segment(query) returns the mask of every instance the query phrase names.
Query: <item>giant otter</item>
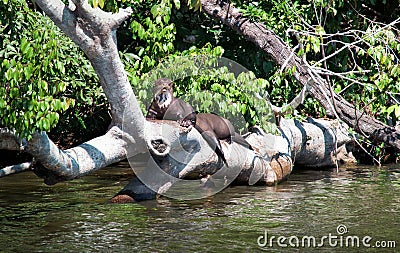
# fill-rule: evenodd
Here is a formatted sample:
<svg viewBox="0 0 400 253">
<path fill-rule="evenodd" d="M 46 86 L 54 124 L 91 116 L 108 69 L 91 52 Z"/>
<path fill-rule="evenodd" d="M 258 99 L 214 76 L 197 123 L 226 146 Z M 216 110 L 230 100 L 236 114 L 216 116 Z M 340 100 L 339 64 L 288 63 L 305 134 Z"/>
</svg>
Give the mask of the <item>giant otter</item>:
<svg viewBox="0 0 400 253">
<path fill-rule="evenodd" d="M 197 113 L 196 116 L 196 121 L 195 128 L 201 133 L 203 137 L 211 147 L 215 149 L 215 151 L 220 158 L 227 164 L 221 145 L 220 140 L 224 140 L 230 143 L 233 141 L 251 150 L 253 150 L 250 144 L 240 135 L 235 131 L 234 127 L 230 121 L 222 117 L 215 114 L 205 113 Z"/>
<path fill-rule="evenodd" d="M 166 120 L 170 120 L 177 121 L 182 126 L 187 127 L 190 125 L 195 125 L 196 115 L 194 109 L 187 103 L 180 99 L 173 96 L 173 82 L 166 78 L 160 78 L 155 81 L 154 86 L 154 97 L 152 102 L 148 109 L 147 113 L 146 118 L 151 119 Z"/>
<path fill-rule="evenodd" d="M 147 119 L 170 120 L 177 121 L 182 126 L 187 127 L 192 126 L 196 128 L 210 146 L 214 149 L 216 153 L 223 161 L 227 166 L 227 163 L 221 145 L 220 140 L 224 140 L 230 143 L 233 141 L 249 149 L 253 150 L 251 146 L 243 137 L 236 133 L 232 123 L 228 120 L 215 114 L 201 113 L 196 114 L 193 108 L 188 104 L 182 100 L 173 96 L 173 82 L 166 78 L 160 78 L 154 82 L 154 98 L 148 110 L 146 117 Z"/>
</svg>

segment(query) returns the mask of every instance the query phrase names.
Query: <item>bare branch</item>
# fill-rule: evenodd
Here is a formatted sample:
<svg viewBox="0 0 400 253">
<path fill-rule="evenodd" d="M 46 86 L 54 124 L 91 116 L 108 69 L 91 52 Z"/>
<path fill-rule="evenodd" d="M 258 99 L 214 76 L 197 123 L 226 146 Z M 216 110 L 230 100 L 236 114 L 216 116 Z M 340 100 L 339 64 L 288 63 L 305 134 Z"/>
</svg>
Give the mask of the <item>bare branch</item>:
<svg viewBox="0 0 400 253">
<path fill-rule="evenodd" d="M 32 168 L 32 162 L 26 162 L 16 165 L 8 166 L 1 169 L 0 170 L 0 178 L 6 176 L 19 173 L 25 171 L 31 170 Z"/>
<path fill-rule="evenodd" d="M 113 23 L 111 24 L 111 28 L 114 29 L 115 29 L 120 25 L 127 19 L 130 17 L 133 12 L 134 11 L 130 8 L 132 7 L 129 7 L 125 9 L 120 9 L 118 13 L 112 14 Z"/>
<path fill-rule="evenodd" d="M 45 180 L 45 184 L 54 184 L 60 181 L 69 180 L 82 176 L 111 164 L 125 159 L 126 155 L 125 148 L 126 144 L 122 137 L 122 131 L 117 127 L 113 127 L 104 135 L 91 140 L 76 147 L 64 151 L 59 149 L 48 137 L 46 133 L 35 133 L 27 148 L 27 152 L 31 154 L 42 165 L 49 171 L 51 172 L 51 175 L 46 175 Z"/>
<path fill-rule="evenodd" d="M 378 33 L 386 29 L 395 25 L 400 22 L 400 18 L 398 18 L 392 22 L 381 27 L 374 32 L 370 34 L 367 34 L 366 37 L 360 39 L 353 42 L 349 43 L 346 45 L 345 45 L 331 54 L 313 64 L 312 67 L 314 67 L 319 64 L 328 59 L 329 59 L 338 54 L 344 50 L 349 48 L 350 47 L 360 43 L 364 42 L 366 38 L 372 37 Z"/>
</svg>

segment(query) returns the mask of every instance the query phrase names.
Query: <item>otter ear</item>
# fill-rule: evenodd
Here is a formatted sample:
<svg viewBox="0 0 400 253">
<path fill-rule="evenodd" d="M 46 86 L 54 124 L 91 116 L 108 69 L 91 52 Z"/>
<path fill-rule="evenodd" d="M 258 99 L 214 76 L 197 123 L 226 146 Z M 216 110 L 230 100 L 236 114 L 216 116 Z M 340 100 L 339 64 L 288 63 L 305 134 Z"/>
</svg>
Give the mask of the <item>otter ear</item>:
<svg viewBox="0 0 400 253">
<path fill-rule="evenodd" d="M 168 84 L 169 87 L 172 88 L 173 88 L 174 84 L 173 80 L 172 82 L 171 80 Z"/>
</svg>

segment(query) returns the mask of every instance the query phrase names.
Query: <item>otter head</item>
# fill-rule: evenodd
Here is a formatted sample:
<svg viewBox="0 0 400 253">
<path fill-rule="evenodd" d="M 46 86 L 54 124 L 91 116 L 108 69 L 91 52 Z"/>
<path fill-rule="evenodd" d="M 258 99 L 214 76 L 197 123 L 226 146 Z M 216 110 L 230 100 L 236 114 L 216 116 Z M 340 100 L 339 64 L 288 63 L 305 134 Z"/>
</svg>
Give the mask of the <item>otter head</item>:
<svg viewBox="0 0 400 253">
<path fill-rule="evenodd" d="M 160 78 L 155 81 L 154 86 L 154 99 L 157 103 L 160 108 L 164 108 L 169 106 L 172 101 L 173 97 L 173 82 L 170 80 L 166 78 Z"/>
</svg>

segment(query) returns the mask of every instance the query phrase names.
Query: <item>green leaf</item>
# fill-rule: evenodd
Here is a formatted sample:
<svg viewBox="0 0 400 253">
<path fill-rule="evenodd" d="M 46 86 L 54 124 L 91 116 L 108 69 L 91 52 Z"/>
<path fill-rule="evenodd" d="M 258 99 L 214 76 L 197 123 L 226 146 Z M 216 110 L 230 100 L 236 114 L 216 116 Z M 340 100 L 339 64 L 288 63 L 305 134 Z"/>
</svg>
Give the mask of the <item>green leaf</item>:
<svg viewBox="0 0 400 253">
<path fill-rule="evenodd" d="M 179 10 L 180 8 L 180 0 L 173 0 L 175 7 L 175 8 Z"/>
<path fill-rule="evenodd" d="M 33 48 L 32 47 L 28 47 L 26 54 L 26 58 L 29 59 L 33 58 L 34 54 Z"/>
<path fill-rule="evenodd" d="M 190 9 L 194 9 L 195 11 L 200 10 L 201 12 L 201 1 L 199 0 L 191 0 L 187 2 L 189 3 L 188 4 Z"/>
<path fill-rule="evenodd" d="M 29 80 L 32 75 L 32 65 L 29 65 L 25 67 L 23 71 L 24 71 L 25 79 L 28 80 Z"/>
<path fill-rule="evenodd" d="M 98 0 L 92 0 L 92 4 L 93 8 L 97 8 L 99 5 Z"/>
<path fill-rule="evenodd" d="M 163 16 L 164 23 L 169 23 L 170 17 L 169 15 L 164 15 L 164 18 Z"/>
<path fill-rule="evenodd" d="M 29 42 L 24 38 L 22 38 L 20 44 L 21 51 L 24 55 L 26 53 L 28 48 L 29 48 Z"/>
<path fill-rule="evenodd" d="M 99 7 L 102 9 L 104 8 L 105 0 L 98 0 Z"/>
<path fill-rule="evenodd" d="M 40 121 L 42 122 L 42 126 L 43 130 L 47 131 L 50 130 L 50 121 L 46 118 L 44 118 Z"/>
<path fill-rule="evenodd" d="M 396 118 L 400 118 L 400 105 L 396 105 L 395 110 L 395 114 Z"/>
<path fill-rule="evenodd" d="M 319 35 L 325 35 L 326 33 L 324 29 L 324 27 L 317 25 L 315 29 L 315 32 Z"/>
<path fill-rule="evenodd" d="M 46 93 L 48 90 L 48 83 L 46 81 L 42 80 L 41 79 L 40 84 L 41 89 L 43 89 Z"/>
<path fill-rule="evenodd" d="M 53 109 L 57 111 L 61 110 L 62 108 L 62 104 L 60 100 L 58 99 L 56 100 L 54 100 L 53 103 Z"/>
<path fill-rule="evenodd" d="M 11 80 L 11 79 L 13 75 L 13 70 L 14 69 L 10 68 L 6 71 L 5 76 L 7 81 L 8 79 L 8 81 Z"/>
<path fill-rule="evenodd" d="M 391 114 L 395 109 L 396 105 L 393 105 L 389 107 L 386 109 L 386 112 L 387 114 Z"/>
<path fill-rule="evenodd" d="M 150 11 L 150 12 L 153 16 L 153 18 L 157 16 L 158 16 L 158 15 L 160 11 L 159 12 L 160 8 L 159 5 L 153 5 Z"/>
<path fill-rule="evenodd" d="M 242 115 L 243 113 L 244 115 L 247 111 L 247 106 L 244 104 L 243 103 L 240 107 Z"/>
<path fill-rule="evenodd" d="M 42 112 L 46 112 L 48 108 L 48 104 L 46 102 L 42 101 L 39 103 L 39 107 Z"/>
<path fill-rule="evenodd" d="M 66 90 L 67 86 L 68 85 L 64 82 L 62 81 L 56 84 L 56 85 L 58 92 L 64 92 Z"/>
</svg>

